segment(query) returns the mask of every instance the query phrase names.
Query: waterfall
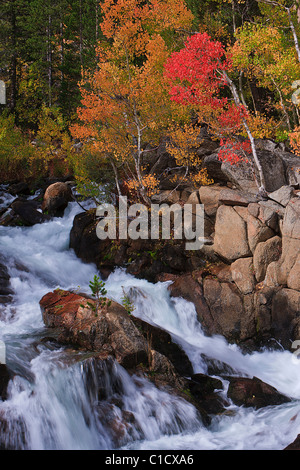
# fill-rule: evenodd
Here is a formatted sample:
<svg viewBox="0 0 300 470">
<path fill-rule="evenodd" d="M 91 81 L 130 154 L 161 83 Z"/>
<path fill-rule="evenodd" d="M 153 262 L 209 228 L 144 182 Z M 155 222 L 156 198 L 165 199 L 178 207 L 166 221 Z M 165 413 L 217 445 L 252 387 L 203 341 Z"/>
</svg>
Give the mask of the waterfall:
<svg viewBox="0 0 300 470">
<path fill-rule="evenodd" d="M 173 340 L 183 348 L 191 361 L 195 372 L 207 373 L 209 361 L 226 363 L 233 373 L 240 376 L 256 376 L 293 398 L 290 403 L 257 410 L 229 405 L 226 414 L 214 417 L 210 426 L 205 427 L 196 409 L 187 401 L 157 388 L 145 378 L 130 375 L 112 359 L 101 361 L 93 354 L 76 351 L 69 347 L 61 347 L 55 340 L 55 331 L 49 331 L 43 324 L 39 303 L 42 296 L 58 287 L 62 289 L 77 289 L 88 294 L 90 281 L 97 272 L 96 265 L 82 263 L 69 248 L 69 235 L 75 215 L 83 210 L 75 203 L 70 203 L 63 218 L 56 218 L 34 227 L 0 227 L 0 252 L 9 271 L 11 288 L 14 292 L 12 303 L 0 306 L 0 340 L 5 342 L 8 368 L 12 372 L 7 399 L 0 402 L 0 449 L 150 449 L 210 450 L 233 449 L 282 449 L 293 441 L 299 432 L 300 418 L 300 384 L 299 365 L 292 354 L 287 351 L 264 351 L 244 355 L 236 345 L 231 345 L 221 336 L 206 337 L 198 321 L 194 305 L 182 299 L 169 297 L 168 282 L 151 283 L 133 277 L 120 268 L 110 275 L 106 282 L 108 295 L 120 303 L 124 289 L 134 303 L 134 315 L 169 332 Z M 4 192 L 1 197 L 2 208 L 12 199 Z M 225 393 L 228 382 L 222 378 Z"/>
</svg>

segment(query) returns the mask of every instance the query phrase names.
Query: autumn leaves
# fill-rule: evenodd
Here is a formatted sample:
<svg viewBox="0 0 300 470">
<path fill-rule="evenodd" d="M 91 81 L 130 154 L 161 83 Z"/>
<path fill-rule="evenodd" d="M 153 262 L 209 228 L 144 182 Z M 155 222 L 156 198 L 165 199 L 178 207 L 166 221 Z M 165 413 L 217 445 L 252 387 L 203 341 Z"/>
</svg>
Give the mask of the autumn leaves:
<svg viewBox="0 0 300 470">
<path fill-rule="evenodd" d="M 79 123 L 71 128 L 73 136 L 84 141 L 86 147 L 99 161 L 111 164 L 119 195 L 125 194 L 150 206 L 151 196 L 159 190 L 159 175 L 145 172 L 144 161 L 149 148 L 154 148 L 165 135 L 169 137 L 167 149 L 175 159 L 179 170 L 178 177 L 174 176 L 174 184 L 180 184 L 184 178 L 197 185 L 210 183 L 195 150 L 199 144 L 199 132 L 202 125 L 206 125 L 212 137 L 220 142 L 219 158 L 236 165 L 241 159 L 251 162 L 260 188 L 264 188 L 264 177 L 255 146 L 255 138 L 268 136 L 275 139 L 287 134 L 299 123 L 292 114 L 296 111 L 288 98 L 290 79 L 295 80 L 300 74 L 300 65 L 286 35 L 275 25 L 271 26 L 248 24 L 236 30 L 234 44 L 226 46 L 211 38 L 206 32 L 190 33 L 193 17 L 183 0 L 151 0 L 145 3 L 134 0 L 105 0 L 102 4 L 103 20 L 101 24 L 103 39 L 97 46 L 98 68 L 91 74 L 84 73 L 81 85 L 82 106 L 78 110 Z M 255 99 L 251 105 L 251 88 L 248 81 L 253 81 L 274 96 L 274 102 L 270 103 L 268 119 L 256 109 Z M 77 164 L 83 181 L 88 179 L 84 162 L 79 160 Z"/>
</svg>

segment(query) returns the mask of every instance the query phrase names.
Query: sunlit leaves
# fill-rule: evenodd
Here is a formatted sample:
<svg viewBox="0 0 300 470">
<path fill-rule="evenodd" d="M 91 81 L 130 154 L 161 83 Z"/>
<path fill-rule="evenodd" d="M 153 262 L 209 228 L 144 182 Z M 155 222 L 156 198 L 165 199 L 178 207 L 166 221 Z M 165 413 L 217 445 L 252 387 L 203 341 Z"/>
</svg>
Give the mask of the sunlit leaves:
<svg viewBox="0 0 300 470">
<path fill-rule="evenodd" d="M 192 17 L 186 8 L 183 0 L 170 1 L 152 0 L 148 2 L 141 2 L 137 0 L 105 0 L 102 5 L 104 16 L 101 28 L 106 40 L 99 43 L 96 51 L 98 59 L 97 69 L 90 75 L 84 74 L 81 86 L 82 106 L 77 110 L 81 124 L 72 127 L 73 136 L 85 140 L 93 153 L 97 153 L 100 160 L 104 158 L 122 166 L 122 171 L 129 186 L 147 198 L 158 187 L 153 175 L 146 178 L 141 169 L 143 150 L 146 144 L 156 145 L 168 127 L 171 119 L 179 118 L 185 121 L 186 110 L 178 108 L 169 98 L 163 70 L 164 65 L 171 52 L 163 36 L 166 30 L 187 26 Z"/>
<path fill-rule="evenodd" d="M 199 123 L 206 123 L 213 135 L 221 139 L 222 145 L 227 149 L 221 156 L 232 161 L 235 154 L 237 161 L 240 157 L 237 151 L 242 149 L 239 143 L 232 143 L 231 136 L 240 132 L 243 120 L 247 115 L 246 109 L 225 97 L 221 97 L 221 92 L 226 85 L 226 76 L 222 73 L 230 67 L 231 61 L 227 56 L 224 48 L 221 43 L 214 41 L 205 33 L 200 33 L 191 37 L 186 43 L 186 47 L 179 52 L 173 53 L 166 65 L 166 76 L 169 81 L 171 99 L 180 104 L 192 106 L 197 112 Z"/>
</svg>

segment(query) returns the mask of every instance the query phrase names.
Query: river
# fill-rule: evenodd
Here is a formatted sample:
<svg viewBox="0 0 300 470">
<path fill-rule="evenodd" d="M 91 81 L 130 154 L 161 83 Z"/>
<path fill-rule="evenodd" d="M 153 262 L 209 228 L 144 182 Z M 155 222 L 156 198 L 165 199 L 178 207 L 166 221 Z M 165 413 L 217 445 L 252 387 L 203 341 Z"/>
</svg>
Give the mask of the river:
<svg viewBox="0 0 300 470">
<path fill-rule="evenodd" d="M 56 288 L 75 289 L 89 293 L 89 283 L 97 272 L 95 265 L 82 263 L 69 248 L 69 236 L 74 216 L 83 210 L 75 202 L 69 204 L 64 216 L 32 227 L 0 227 L 0 252 L 11 277 L 11 287 L 15 293 L 12 302 L 0 310 L 0 339 L 6 346 L 7 365 L 15 374 L 8 387 L 8 399 L 0 402 L 0 442 L 3 448 L 42 450 L 100 450 L 114 449 L 116 445 L 113 432 L 107 423 L 108 410 L 114 422 L 121 426 L 122 434 L 118 441 L 118 448 L 129 450 L 280 450 L 295 440 L 300 428 L 300 362 L 291 352 L 278 350 L 243 354 L 236 345 L 230 345 L 220 336 L 206 337 L 197 319 L 194 306 L 185 300 L 170 298 L 167 282 L 154 284 L 134 277 L 119 269 L 112 273 L 106 282 L 107 294 L 116 301 L 121 301 L 124 290 L 134 297 L 134 315 L 169 331 L 174 341 L 181 345 L 190 359 L 195 373 L 208 371 L 203 354 L 213 360 L 226 362 L 238 376 L 256 376 L 292 398 L 291 402 L 258 410 L 230 405 L 225 415 L 214 417 L 210 426 L 204 426 L 193 406 L 184 400 L 158 389 L 144 378 L 131 376 L 117 363 L 98 365 L 87 355 L 42 339 L 52 335 L 43 325 L 39 302 L 43 295 Z M 132 416 L 131 425 L 122 428 L 122 415 L 125 411 Z M 100 385 L 105 397 L 100 403 L 96 392 Z M 9 204 L 11 197 L 3 193 L 2 204 Z M 225 394 L 228 383 L 222 378 Z"/>
</svg>

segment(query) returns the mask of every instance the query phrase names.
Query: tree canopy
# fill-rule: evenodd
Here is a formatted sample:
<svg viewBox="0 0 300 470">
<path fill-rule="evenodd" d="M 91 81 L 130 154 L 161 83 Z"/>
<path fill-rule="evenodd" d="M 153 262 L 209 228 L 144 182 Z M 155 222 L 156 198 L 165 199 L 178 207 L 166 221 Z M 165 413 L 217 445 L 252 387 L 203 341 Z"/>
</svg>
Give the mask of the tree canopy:
<svg viewBox="0 0 300 470">
<path fill-rule="evenodd" d="M 160 144 L 163 139 L 167 139 L 167 151 L 175 158 L 178 168 L 177 183 L 186 177 L 194 185 L 210 183 L 197 152 L 201 127 L 208 129 L 212 138 L 220 143 L 219 158 L 235 164 L 250 157 L 260 175 L 260 186 L 265 186 L 255 148 L 255 139 L 267 137 L 290 146 L 296 154 L 300 154 L 300 124 L 298 95 L 300 75 L 300 57 L 299 38 L 300 2 L 289 0 L 128 0 L 5 0 L 0 4 L 0 77 L 7 85 L 7 106 L 0 105 L 1 121 L 8 142 L 20 142 L 19 155 L 23 155 L 25 141 L 30 149 L 29 172 L 50 171 L 54 161 L 62 164 L 60 171 L 71 170 L 86 193 L 97 192 L 97 184 L 106 177 L 119 195 L 126 190 L 145 202 L 159 189 L 161 175 L 148 171 L 145 165 L 147 154 Z M 84 152 L 74 152 L 74 143 L 84 144 Z M 6 155 L 0 163 L 5 169 L 6 162 L 15 157 Z M 34 149 L 29 142 L 35 142 Z"/>
</svg>

